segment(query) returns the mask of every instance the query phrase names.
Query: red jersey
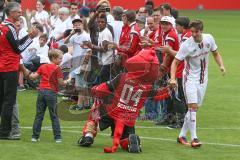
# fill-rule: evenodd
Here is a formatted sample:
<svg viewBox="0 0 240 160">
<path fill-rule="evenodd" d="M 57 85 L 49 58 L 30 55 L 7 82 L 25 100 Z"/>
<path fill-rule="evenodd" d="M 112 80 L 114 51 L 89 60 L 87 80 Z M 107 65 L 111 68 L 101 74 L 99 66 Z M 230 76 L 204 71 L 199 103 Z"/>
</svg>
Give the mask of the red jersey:
<svg viewBox="0 0 240 160">
<path fill-rule="evenodd" d="M 163 45 L 167 45 L 172 47 L 173 50 L 178 51 L 179 49 L 179 44 L 178 37 L 174 28 L 170 29 L 168 32 L 164 33 L 163 34 Z"/>
<path fill-rule="evenodd" d="M 140 31 L 138 26 L 135 21 L 134 23 L 133 23 L 129 25 L 124 25 L 122 28 L 122 30 L 119 41 L 119 47 L 117 49 L 118 51 L 123 53 L 127 55 L 128 57 L 129 58 L 135 55 L 135 53 L 136 53 L 141 50 L 141 48 L 139 44 L 140 40 L 139 35 L 140 35 Z"/>
<path fill-rule="evenodd" d="M 145 101 L 148 97 L 153 97 L 154 100 L 158 101 L 166 98 L 170 96 L 169 90 L 167 87 L 162 89 L 153 90 L 153 86 L 149 83 L 147 83 L 143 84 L 136 80 L 129 80 L 127 77 L 127 73 L 119 75 L 116 78 L 111 81 L 106 82 L 94 87 L 93 86 L 92 92 L 94 96 L 100 98 L 107 99 L 107 102 L 104 102 L 104 104 L 107 104 L 106 107 L 107 114 L 112 118 L 117 121 L 121 121 L 125 125 L 130 126 L 134 126 L 135 124 L 136 118 L 138 117 L 139 113 L 139 112 L 143 106 Z M 110 103 L 109 101 L 108 96 L 109 94 L 110 96 Z"/>
<path fill-rule="evenodd" d="M 184 61 L 180 61 L 180 62 L 177 68 L 176 74 L 176 78 L 182 78 L 182 75 L 184 67 Z M 190 37 L 191 37 L 192 34 L 190 30 L 187 30 L 182 33 L 180 43 L 182 43 Z"/>
<path fill-rule="evenodd" d="M 149 38 L 154 41 L 154 49 L 158 48 L 161 44 L 159 41 L 159 29 L 156 30 L 151 32 L 148 36 L 148 38 Z"/>
<path fill-rule="evenodd" d="M 55 64 L 43 64 L 38 68 L 37 73 L 41 76 L 40 81 L 39 89 L 47 89 L 55 91 L 53 92 L 58 92 L 58 80 L 59 78 L 63 78 L 63 75 L 61 69 Z"/>
<path fill-rule="evenodd" d="M 142 108 L 145 101 L 149 94 L 152 87 L 152 85 L 143 85 L 133 80 L 126 81 L 126 74 L 119 76 L 119 80 L 117 79 L 115 80 L 119 82 L 114 91 L 114 97 L 111 104 L 106 107 L 107 112 L 110 117 L 116 120 L 122 121 L 125 125 L 130 126 L 134 126 L 135 122 L 136 119 L 139 114 L 140 109 Z M 114 81 L 113 84 L 115 83 Z"/>
<path fill-rule="evenodd" d="M 167 45 L 171 47 L 173 50 L 178 51 L 179 49 L 179 44 L 178 37 L 174 28 L 171 28 L 168 32 L 164 33 L 163 34 L 163 45 Z M 165 56 L 166 57 L 164 53 L 163 54 L 163 62 L 164 60 L 167 61 L 166 64 L 167 66 L 165 67 L 168 67 L 168 72 L 170 69 L 170 67 L 172 62 L 174 58 L 174 57 L 171 56 L 171 58 L 167 60 L 165 60 Z"/>
<path fill-rule="evenodd" d="M 22 52 L 32 43 L 32 41 L 29 37 L 28 35 L 24 37 L 20 40 L 18 38 L 16 30 L 13 23 L 8 19 L 6 19 L 0 26 L 0 45 L 1 43 L 0 50 L 0 72 L 6 72 L 17 71 L 19 70 L 20 54 Z"/>
</svg>

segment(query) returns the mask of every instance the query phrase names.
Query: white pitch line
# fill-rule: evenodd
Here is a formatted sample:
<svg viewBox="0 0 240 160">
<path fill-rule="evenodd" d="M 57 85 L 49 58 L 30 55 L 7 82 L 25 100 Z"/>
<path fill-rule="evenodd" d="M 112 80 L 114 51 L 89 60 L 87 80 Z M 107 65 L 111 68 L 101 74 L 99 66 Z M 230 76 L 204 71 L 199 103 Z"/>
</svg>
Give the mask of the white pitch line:
<svg viewBox="0 0 240 160">
<path fill-rule="evenodd" d="M 146 129 L 173 129 L 166 126 L 135 126 L 135 128 Z M 201 127 L 196 128 L 199 130 L 240 130 L 240 128 L 236 127 L 237 128 L 224 128 L 226 127 L 222 128 L 211 128 L 203 127 L 203 128 Z M 60 128 L 64 129 L 80 129 L 84 127 L 82 126 L 67 126 L 63 127 Z M 52 128 L 52 126 L 44 126 L 46 127 L 41 127 L 44 128 Z M 22 128 L 29 129 L 33 127 L 31 127 L 20 127 Z"/>
<path fill-rule="evenodd" d="M 240 144 L 232 144 L 220 143 L 206 142 L 202 142 L 202 144 L 209 145 L 219 146 L 232 147 L 240 147 Z M 172 139 L 163 138 L 151 137 L 140 136 L 141 139 L 152 140 L 158 140 L 163 141 L 176 142 L 176 140 Z M 78 134 L 82 132 L 78 131 L 68 130 L 60 130 L 63 132 L 74 133 L 78 133 Z M 51 131 L 53 130 L 49 127 L 43 127 L 42 130 Z M 102 133 L 98 133 L 98 135 L 107 136 L 109 137 L 109 134 Z M 32 127 L 20 127 L 23 129 L 32 129 Z M 62 128 L 64 128 L 63 126 Z"/>
</svg>

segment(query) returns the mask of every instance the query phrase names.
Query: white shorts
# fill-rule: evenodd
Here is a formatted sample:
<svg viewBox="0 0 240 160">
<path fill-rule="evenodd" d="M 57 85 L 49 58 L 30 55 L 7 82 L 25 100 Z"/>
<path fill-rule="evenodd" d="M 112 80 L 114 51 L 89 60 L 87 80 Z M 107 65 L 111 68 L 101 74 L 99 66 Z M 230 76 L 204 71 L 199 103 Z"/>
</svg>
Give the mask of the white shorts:
<svg viewBox="0 0 240 160">
<path fill-rule="evenodd" d="M 184 83 L 183 81 L 183 87 L 186 100 L 187 104 L 190 104 L 195 103 L 199 106 L 201 106 L 203 101 L 207 86 L 207 82 L 206 82 L 202 84 L 201 84 L 194 82 L 188 82 Z"/>
</svg>

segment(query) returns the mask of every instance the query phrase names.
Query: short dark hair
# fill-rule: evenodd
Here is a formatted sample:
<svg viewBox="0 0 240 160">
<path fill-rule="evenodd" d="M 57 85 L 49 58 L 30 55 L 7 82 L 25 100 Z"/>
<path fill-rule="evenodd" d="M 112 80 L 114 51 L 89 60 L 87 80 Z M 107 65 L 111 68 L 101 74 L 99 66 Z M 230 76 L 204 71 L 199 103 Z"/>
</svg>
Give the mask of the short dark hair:
<svg viewBox="0 0 240 160">
<path fill-rule="evenodd" d="M 148 0 L 145 4 L 145 7 L 147 5 L 152 6 L 153 9 L 154 7 L 154 2 L 152 0 Z"/>
<path fill-rule="evenodd" d="M 188 29 L 189 27 L 190 19 L 187 17 L 178 17 L 175 21 L 177 25 L 179 25 L 183 27 L 185 28 L 183 29 Z"/>
<path fill-rule="evenodd" d="M 166 3 L 161 4 L 159 7 L 158 7 L 162 14 L 163 10 L 163 9 L 170 10 L 171 13 L 172 8 L 170 4 Z"/>
<path fill-rule="evenodd" d="M 203 31 L 203 22 L 200 20 L 194 20 L 190 22 L 189 27 L 189 28 L 193 28 L 192 27 L 196 29 L 197 30 Z"/>
<path fill-rule="evenodd" d="M 122 20 L 123 8 L 120 6 L 115 6 L 114 8 L 113 6 L 112 13 L 115 20 L 120 21 Z"/>
<path fill-rule="evenodd" d="M 124 15 L 126 15 L 127 21 L 131 22 L 130 23 L 135 21 L 136 19 L 136 12 L 133 10 L 128 10 L 124 12 Z"/>
<path fill-rule="evenodd" d="M 61 45 L 58 49 L 62 51 L 64 53 L 62 54 L 68 53 L 68 49 L 67 45 Z"/>
<path fill-rule="evenodd" d="M 73 6 L 77 6 L 78 8 L 78 4 L 74 2 L 73 2 L 71 3 L 70 4 L 70 8 L 73 4 Z"/>
<path fill-rule="evenodd" d="M 41 34 L 39 37 L 39 39 L 42 38 L 46 40 L 47 42 L 48 38 L 48 35 L 46 34 Z"/>
<path fill-rule="evenodd" d="M 104 14 L 100 14 L 98 18 L 104 19 L 107 24 L 107 16 Z"/>
<path fill-rule="evenodd" d="M 44 0 L 36 0 L 39 2 L 43 5 L 47 4 L 46 3 L 46 1 Z"/>
<path fill-rule="evenodd" d="M 164 3 L 160 5 L 160 9 L 172 10 L 170 9 L 172 9 L 171 5 L 167 3 Z"/>
</svg>

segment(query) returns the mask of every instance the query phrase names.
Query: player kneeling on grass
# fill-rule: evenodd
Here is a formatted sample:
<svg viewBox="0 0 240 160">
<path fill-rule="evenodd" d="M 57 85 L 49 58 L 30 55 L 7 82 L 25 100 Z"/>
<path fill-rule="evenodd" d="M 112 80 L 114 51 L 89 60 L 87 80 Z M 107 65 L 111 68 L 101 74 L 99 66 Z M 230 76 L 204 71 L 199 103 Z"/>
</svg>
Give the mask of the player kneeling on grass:
<svg viewBox="0 0 240 160">
<path fill-rule="evenodd" d="M 56 114 L 57 95 L 58 89 L 58 85 L 65 85 L 68 83 L 65 81 L 63 81 L 63 75 L 59 66 L 57 66 L 61 63 L 62 57 L 62 51 L 55 49 L 49 51 L 48 55 L 50 60 L 50 64 L 45 64 L 40 66 L 37 71 L 36 73 L 31 73 L 29 76 L 30 79 L 36 79 L 40 76 L 40 82 L 37 100 L 37 111 L 34 122 L 33 127 L 33 133 L 31 141 L 35 142 L 39 141 L 42 123 L 46 109 L 47 106 L 48 108 L 52 123 L 54 135 L 54 138 L 56 142 L 57 143 L 61 142 L 61 133 L 59 121 L 58 117 Z"/>
<path fill-rule="evenodd" d="M 177 141 L 181 144 L 185 145 L 190 146 L 186 139 L 186 134 L 189 128 L 191 136 L 191 145 L 193 148 L 197 148 L 201 146 L 201 143 L 197 137 L 196 130 L 196 114 L 198 109 L 202 103 L 205 93 L 207 87 L 208 77 L 208 64 L 209 58 L 208 54 L 211 50 L 213 56 L 221 71 L 225 75 L 225 68 L 221 56 L 217 50 L 217 46 L 213 37 L 209 34 L 202 34 L 203 28 L 203 23 L 199 20 L 195 20 L 190 23 L 190 28 L 193 35 L 182 44 L 171 66 L 171 78 L 169 81 L 170 85 L 176 86 L 177 82 L 175 78 L 176 69 L 180 61 L 185 60 L 185 67 L 183 71 L 183 86 L 188 107 L 188 111 L 185 116 L 184 123 L 178 138 L 177 137 Z"/>
<path fill-rule="evenodd" d="M 79 139 L 78 143 L 82 146 L 89 147 L 93 142 L 93 140 L 97 134 L 97 128 L 98 124 L 101 131 L 109 127 L 114 128 L 114 132 L 113 141 L 112 147 L 105 147 L 104 150 L 105 153 L 112 153 L 117 151 L 119 143 L 123 149 L 128 151 L 132 153 L 137 153 L 141 152 L 140 139 L 135 133 L 134 125 L 137 117 L 138 117 L 140 109 L 142 108 L 145 101 L 147 97 L 152 96 L 156 100 L 160 100 L 169 97 L 169 91 L 168 87 L 163 88 L 154 90 L 152 84 L 162 75 L 159 71 L 159 64 L 158 59 L 154 50 L 143 50 L 135 56 L 127 60 L 125 66 L 128 72 L 119 75 L 112 80 L 94 87 L 92 89 L 93 96 L 96 98 L 100 98 L 102 102 L 96 100 L 93 106 L 89 115 L 89 118 L 83 130 L 83 136 Z"/>
</svg>

